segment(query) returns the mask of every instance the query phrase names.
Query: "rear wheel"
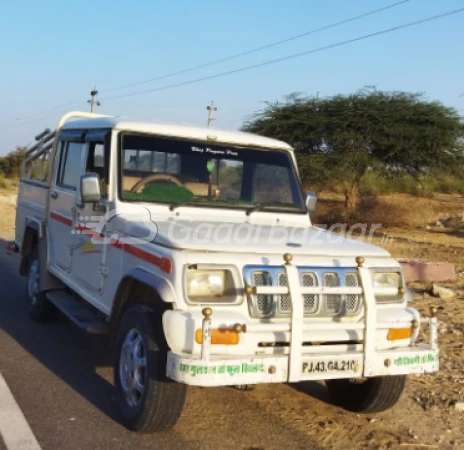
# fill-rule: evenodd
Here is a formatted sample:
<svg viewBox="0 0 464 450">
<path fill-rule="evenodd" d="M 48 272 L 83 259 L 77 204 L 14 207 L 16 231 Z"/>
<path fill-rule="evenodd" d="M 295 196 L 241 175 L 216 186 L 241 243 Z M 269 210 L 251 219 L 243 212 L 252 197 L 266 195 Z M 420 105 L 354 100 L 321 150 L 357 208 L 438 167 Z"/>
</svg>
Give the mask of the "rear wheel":
<svg viewBox="0 0 464 450">
<path fill-rule="evenodd" d="M 354 412 L 363 413 L 374 413 L 384 411 L 394 406 L 400 398 L 404 389 L 406 380 L 406 376 L 403 375 L 399 376 L 390 376 L 370 378 L 361 383 L 355 381 L 345 380 L 329 380 L 325 382 L 327 386 L 331 400 L 337 405 Z"/>
<path fill-rule="evenodd" d="M 136 305 L 129 308 L 124 314 L 119 327 L 116 340 L 114 374 L 117 402 L 123 421 L 127 428 L 142 433 L 156 432 L 165 430 L 175 425 L 179 418 L 184 406 L 186 395 L 186 385 L 169 380 L 166 376 L 166 366 L 168 349 L 164 338 L 161 321 L 161 315 L 156 315 L 153 309 L 146 305 Z"/>
<path fill-rule="evenodd" d="M 45 292 L 40 290 L 40 265 L 38 249 L 36 246 L 32 251 L 29 259 L 29 263 L 27 281 L 28 311 L 32 319 L 39 322 L 48 320 L 52 317 L 54 310 L 53 306 L 46 297 Z"/>
</svg>

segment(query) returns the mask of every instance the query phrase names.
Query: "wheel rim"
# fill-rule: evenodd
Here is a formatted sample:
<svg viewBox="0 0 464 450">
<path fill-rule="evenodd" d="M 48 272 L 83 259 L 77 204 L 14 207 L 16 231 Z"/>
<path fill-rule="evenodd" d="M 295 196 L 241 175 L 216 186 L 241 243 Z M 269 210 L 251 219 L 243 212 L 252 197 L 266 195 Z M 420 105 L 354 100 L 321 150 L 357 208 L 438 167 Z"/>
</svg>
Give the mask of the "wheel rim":
<svg viewBox="0 0 464 450">
<path fill-rule="evenodd" d="M 121 349 L 119 368 L 119 372 L 121 384 L 127 404 L 133 407 L 138 405 L 141 401 L 146 388 L 146 374 L 147 370 L 146 346 L 141 334 L 137 329 L 131 329 L 127 334 Z"/>
<path fill-rule="evenodd" d="M 40 291 L 40 275 L 39 262 L 37 259 L 32 262 L 29 269 L 28 282 L 28 293 L 32 304 L 35 305 L 38 299 L 38 295 Z"/>
</svg>

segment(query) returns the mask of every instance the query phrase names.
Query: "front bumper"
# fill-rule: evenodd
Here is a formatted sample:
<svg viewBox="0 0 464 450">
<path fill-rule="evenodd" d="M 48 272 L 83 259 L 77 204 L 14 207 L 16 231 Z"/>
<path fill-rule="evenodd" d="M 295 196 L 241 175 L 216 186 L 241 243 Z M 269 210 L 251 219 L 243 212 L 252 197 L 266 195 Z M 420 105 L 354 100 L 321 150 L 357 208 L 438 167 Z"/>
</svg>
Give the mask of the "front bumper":
<svg viewBox="0 0 464 450">
<path fill-rule="evenodd" d="M 204 387 L 249 384 L 274 383 L 283 383 L 289 381 L 289 355 L 264 355 L 257 357 L 232 357 L 228 358 L 211 356 L 208 360 L 195 359 L 188 355 L 177 355 L 170 352 L 168 356 L 167 373 L 168 377 L 178 382 Z M 430 349 L 427 344 L 415 347 L 377 352 L 369 362 L 369 376 L 380 376 L 418 374 L 432 373 L 437 371 L 439 366 L 439 351 Z M 333 354 L 327 353 L 316 355 L 304 355 L 301 360 L 300 376 L 298 381 L 309 381 L 346 378 L 361 378 L 365 376 L 364 360 L 362 351 Z"/>
<path fill-rule="evenodd" d="M 350 379 L 369 377 L 431 373 L 438 371 L 439 363 L 438 336 L 438 324 L 435 308 L 431 308 L 431 319 L 422 319 L 421 322 L 427 322 L 429 327 L 429 343 L 416 345 L 413 340 L 408 347 L 399 347 L 386 349 L 379 347 L 377 339 L 378 328 L 381 324 L 377 320 L 377 307 L 369 269 L 362 267 L 362 261 L 357 268 L 361 286 L 353 288 L 300 287 L 297 268 L 288 263 L 282 267 L 287 273 L 288 287 L 246 287 L 245 291 L 253 289 L 254 293 L 289 295 L 292 303 L 292 313 L 290 323 L 279 325 L 284 327 L 281 332 L 289 332 L 289 346 L 280 350 L 283 354 L 268 353 L 263 349 L 253 355 L 231 355 L 212 353 L 211 339 L 212 325 L 210 308 L 205 308 L 202 330 L 201 356 L 180 352 L 168 354 L 166 373 L 169 378 L 182 383 L 203 386 L 218 386 L 248 384 L 294 382 L 345 378 Z M 325 295 L 336 294 L 352 294 L 361 295 L 363 300 L 363 322 L 350 324 L 340 323 L 307 324 L 304 320 L 302 294 L 317 294 Z M 312 332 L 320 327 L 333 332 L 342 329 L 362 332 L 362 340 L 355 343 L 341 343 L 336 341 L 329 345 L 319 344 L 305 345 L 305 330 L 308 326 Z M 245 333 L 269 330 L 278 326 L 268 323 L 262 323 L 246 329 L 237 324 Z M 414 320 L 409 325 L 418 332 L 419 320 Z M 166 326 L 169 322 L 169 315 L 163 318 L 166 330 L 174 327 Z M 387 328 L 400 328 L 400 323 L 389 323 Z M 194 335 L 191 328 L 188 334 Z"/>
</svg>

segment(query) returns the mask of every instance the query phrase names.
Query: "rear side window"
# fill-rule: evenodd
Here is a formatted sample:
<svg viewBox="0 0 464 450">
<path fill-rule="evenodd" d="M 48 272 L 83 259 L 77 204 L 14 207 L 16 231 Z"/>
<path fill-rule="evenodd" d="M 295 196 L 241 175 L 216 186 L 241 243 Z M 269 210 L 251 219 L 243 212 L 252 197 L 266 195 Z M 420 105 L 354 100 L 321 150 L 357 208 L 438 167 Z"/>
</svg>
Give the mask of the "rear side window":
<svg viewBox="0 0 464 450">
<path fill-rule="evenodd" d="M 81 172 L 82 158 L 83 153 L 86 147 L 86 143 L 69 142 L 65 142 L 62 147 L 59 171 L 57 179 L 57 184 L 65 188 L 76 190 L 79 180 Z"/>
</svg>

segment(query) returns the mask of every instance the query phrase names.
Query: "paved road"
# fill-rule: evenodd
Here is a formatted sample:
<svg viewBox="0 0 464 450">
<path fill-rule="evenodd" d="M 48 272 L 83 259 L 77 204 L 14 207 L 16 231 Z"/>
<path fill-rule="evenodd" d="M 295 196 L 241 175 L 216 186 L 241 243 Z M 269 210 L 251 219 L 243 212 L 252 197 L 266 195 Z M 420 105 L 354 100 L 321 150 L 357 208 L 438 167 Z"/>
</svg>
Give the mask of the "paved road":
<svg viewBox="0 0 464 450">
<path fill-rule="evenodd" d="M 107 338 L 87 336 L 61 316 L 51 323 L 39 324 L 33 322 L 28 318 L 25 308 L 25 281 L 17 275 L 18 257 L 5 255 L 2 249 L 0 256 L 0 370 L 43 450 L 52 449 L 68 450 L 87 449 L 187 450 L 208 449 L 270 450 L 303 448 L 309 450 L 318 448 L 310 438 L 293 430 L 280 419 L 278 410 L 273 413 L 266 412 L 246 393 L 229 388 L 215 388 L 211 389 L 189 388 L 187 406 L 180 422 L 173 430 L 158 435 L 140 436 L 129 432 L 119 424 L 115 412 L 111 380 L 112 376 Z M 0 450 L 5 448 L 0 437 Z"/>
</svg>

